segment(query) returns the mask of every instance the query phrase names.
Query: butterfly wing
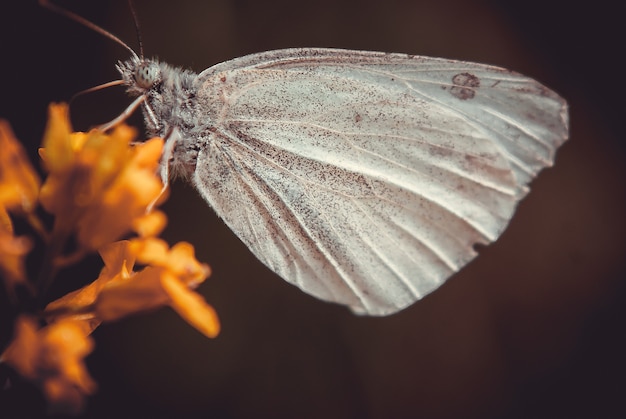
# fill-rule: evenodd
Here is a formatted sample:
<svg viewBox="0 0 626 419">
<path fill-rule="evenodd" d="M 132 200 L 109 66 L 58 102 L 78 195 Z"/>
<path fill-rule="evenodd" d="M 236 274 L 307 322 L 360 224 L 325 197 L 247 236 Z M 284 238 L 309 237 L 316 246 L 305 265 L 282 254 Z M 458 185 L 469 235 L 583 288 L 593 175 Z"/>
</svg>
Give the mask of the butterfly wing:
<svg viewBox="0 0 626 419">
<path fill-rule="evenodd" d="M 210 124 L 207 144 L 199 152 L 193 181 L 209 204 L 261 261 L 287 281 L 318 298 L 350 306 L 355 312 L 381 316 L 398 311 L 430 292 L 477 255 L 473 245 L 496 240 L 511 219 L 517 203 L 527 192 L 527 184 L 541 168 L 552 165 L 556 148 L 567 139 L 567 108 L 563 99 L 534 80 L 503 69 L 479 64 L 397 54 L 321 49 L 289 49 L 250 55 L 211 67 L 198 76 L 202 84 L 198 95 Z"/>
</svg>

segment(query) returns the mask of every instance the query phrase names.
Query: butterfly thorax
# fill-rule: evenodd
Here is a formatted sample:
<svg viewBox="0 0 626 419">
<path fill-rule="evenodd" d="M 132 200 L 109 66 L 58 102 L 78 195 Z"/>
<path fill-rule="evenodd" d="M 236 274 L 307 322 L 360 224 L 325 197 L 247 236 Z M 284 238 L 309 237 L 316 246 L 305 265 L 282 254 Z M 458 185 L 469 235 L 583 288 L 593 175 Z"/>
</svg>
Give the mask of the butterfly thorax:
<svg viewBox="0 0 626 419">
<path fill-rule="evenodd" d="M 201 116 L 196 100 L 197 90 L 197 74 L 191 71 L 177 68 L 153 59 L 131 59 L 124 62 L 119 62 L 117 67 L 127 88 L 127 92 L 134 97 L 145 97 L 142 108 L 148 135 L 160 137 L 166 139 L 166 148 L 171 139 L 171 153 L 166 153 L 169 161 L 162 163 L 168 165 L 172 173 L 187 176 L 194 171 L 200 138 L 195 134 L 197 122 Z"/>
</svg>

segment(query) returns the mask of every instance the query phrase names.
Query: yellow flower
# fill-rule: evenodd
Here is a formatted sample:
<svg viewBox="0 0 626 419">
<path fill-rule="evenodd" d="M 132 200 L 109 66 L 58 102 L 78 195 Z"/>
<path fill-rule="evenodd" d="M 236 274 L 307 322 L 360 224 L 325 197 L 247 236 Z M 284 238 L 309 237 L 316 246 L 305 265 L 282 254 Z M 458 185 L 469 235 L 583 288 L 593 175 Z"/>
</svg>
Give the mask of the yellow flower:
<svg viewBox="0 0 626 419">
<path fill-rule="evenodd" d="M 141 237 L 153 237 L 158 235 L 163 230 L 167 223 L 167 218 L 163 212 L 154 210 L 134 219 L 132 229 Z"/>
<path fill-rule="evenodd" d="M 146 213 L 147 207 L 159 197 L 163 187 L 156 173 L 163 143 L 160 139 L 154 139 L 135 146 L 131 158 L 109 187 L 101 194 L 98 204 L 85 213 L 78 223 L 78 236 L 79 242 L 87 244 L 92 248 L 98 248 L 115 240 L 133 228 L 143 224 L 139 222 L 148 219 Z M 150 232 L 159 234 L 160 230 L 156 229 Z M 150 160 L 149 164 L 145 161 Z"/>
<path fill-rule="evenodd" d="M 18 237 L 13 234 L 13 226 L 9 215 L 4 206 L 0 205 L 0 274 L 4 280 L 8 291 L 12 296 L 14 288 L 17 283 L 26 284 L 26 276 L 24 264 L 24 259 L 32 247 L 31 241 L 25 237 Z"/>
<path fill-rule="evenodd" d="M 58 315 L 48 315 L 47 320 L 51 322 L 68 317 L 79 322 L 83 327 L 86 333 L 91 333 L 102 321 L 93 311 L 91 307 L 96 300 L 103 287 L 109 282 L 113 280 L 119 280 L 128 278 L 135 262 L 135 257 L 127 251 L 127 241 L 119 241 L 103 247 L 99 251 L 105 265 L 97 279 L 91 283 L 79 289 L 69 293 L 47 305 L 46 312 L 58 312 L 62 314 Z M 89 308 L 85 312 L 84 308 Z"/>
<path fill-rule="evenodd" d="M 116 127 L 110 135 L 94 130 L 87 133 L 72 133 L 66 105 L 51 105 L 49 119 L 40 155 L 49 174 L 41 190 L 40 201 L 44 208 L 55 216 L 55 227 L 67 235 L 75 229 L 79 244 L 90 250 L 98 249 L 135 229 L 157 235 L 159 228 L 154 227 L 154 215 L 146 228 L 146 215 L 148 207 L 162 195 L 163 185 L 156 174 L 163 145 L 162 139 L 153 139 L 141 144 L 130 146 L 136 134 L 134 129 L 122 124 Z"/>
<path fill-rule="evenodd" d="M 14 135 L 8 123 L 0 119 L 0 204 L 10 211 L 17 211 L 29 213 L 33 211 L 37 204 L 37 199 L 39 191 L 40 180 L 34 169 L 28 159 L 26 153 L 21 145 Z"/>
<path fill-rule="evenodd" d="M 83 320 L 85 329 L 91 331 L 101 322 L 114 321 L 126 316 L 155 309 L 167 305 L 171 306 L 182 318 L 206 336 L 216 337 L 220 328 L 219 321 L 214 309 L 199 295 L 192 291 L 211 274 L 209 267 L 195 260 L 193 248 L 189 243 L 179 243 L 170 249 L 164 241 L 153 238 L 117 242 L 105 247 L 100 252 L 106 266 L 96 281 L 49 304 L 46 308 L 47 313 L 63 313 L 63 307 L 68 310 L 59 316 L 52 316 L 48 319 L 64 318 L 68 315 L 75 320 Z M 136 261 L 147 266 L 140 271 L 134 273 L 133 268 Z"/>
<path fill-rule="evenodd" d="M 85 133 L 72 133 L 66 105 L 50 105 L 49 118 L 40 154 L 48 175 L 43 186 L 6 122 L 0 121 L 0 272 L 12 297 L 13 312 L 20 312 L 15 323 L 15 336 L 0 357 L 0 363 L 5 363 L 41 388 L 53 409 L 65 413 L 77 413 L 83 408 L 85 396 L 94 393 L 96 385 L 86 371 L 84 359 L 94 348 L 89 334 L 103 322 L 114 321 L 126 316 L 170 305 L 187 322 L 208 337 L 216 337 L 221 327 L 215 310 L 194 290 L 210 275 L 210 268 L 195 258 L 193 246 L 183 241 L 170 248 L 163 240 L 155 238 L 168 222 L 164 213 L 151 209 L 161 199 L 165 199 L 163 185 L 157 173 L 163 146 L 162 139 L 153 139 L 141 144 L 134 144 L 135 130 L 123 124 L 118 126 L 109 134 L 95 130 Z M 36 319 L 33 313 L 47 297 L 46 292 L 63 267 L 76 262 L 87 252 L 98 250 L 105 264 L 95 281 L 50 303 Z M 24 260 L 32 245 L 28 238 L 15 236 L 10 214 L 23 216 L 44 241 L 46 247 L 37 282 L 30 282 L 26 276 Z M 48 231 L 35 212 L 38 204 L 55 217 L 52 231 Z M 32 292 L 24 298 L 13 290 L 18 282 Z M 132 232 L 137 233 L 130 241 L 115 241 Z M 135 271 L 135 263 L 142 265 Z"/>
<path fill-rule="evenodd" d="M 0 359 L 10 365 L 24 377 L 39 384 L 53 407 L 64 411 L 77 413 L 83 408 L 84 396 L 95 392 L 96 386 L 86 369 L 83 359 L 93 350 L 93 342 L 76 322 L 69 320 L 61 321 L 40 329 L 34 319 L 22 315 L 16 320 L 14 338 Z"/>
<path fill-rule="evenodd" d="M 195 259 L 193 246 L 186 242 L 179 242 L 170 249 L 165 241 L 155 238 L 147 238 L 130 240 L 129 247 L 132 252 L 140 263 L 165 268 L 185 284 L 192 288 L 196 288 L 201 283 L 210 275 L 210 268 L 206 265 L 201 263 Z"/>
</svg>

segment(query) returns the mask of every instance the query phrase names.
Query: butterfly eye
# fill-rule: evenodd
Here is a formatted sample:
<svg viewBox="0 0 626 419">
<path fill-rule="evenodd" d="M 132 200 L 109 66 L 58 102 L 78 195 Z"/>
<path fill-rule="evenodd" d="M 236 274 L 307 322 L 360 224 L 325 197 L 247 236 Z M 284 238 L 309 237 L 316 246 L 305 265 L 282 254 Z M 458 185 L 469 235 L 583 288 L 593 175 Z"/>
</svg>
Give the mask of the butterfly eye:
<svg viewBox="0 0 626 419">
<path fill-rule="evenodd" d="M 135 80 L 139 87 L 147 89 L 155 85 L 160 79 L 160 70 L 158 66 L 154 63 L 143 63 L 136 68 L 135 75 Z"/>
</svg>

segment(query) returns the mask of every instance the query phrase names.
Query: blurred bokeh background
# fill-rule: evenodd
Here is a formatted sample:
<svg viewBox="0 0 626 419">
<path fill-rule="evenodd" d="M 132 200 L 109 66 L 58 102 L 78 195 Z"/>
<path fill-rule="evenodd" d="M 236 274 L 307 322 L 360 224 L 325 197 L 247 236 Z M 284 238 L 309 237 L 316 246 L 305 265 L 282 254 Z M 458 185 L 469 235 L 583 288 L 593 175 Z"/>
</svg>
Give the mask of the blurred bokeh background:
<svg viewBox="0 0 626 419">
<path fill-rule="evenodd" d="M 89 402 L 84 418 L 131 417 L 274 418 L 626 418 L 626 169 L 623 121 L 626 114 L 623 16 L 619 2 L 467 0 L 410 1 L 392 0 L 281 0 L 151 1 L 135 1 L 147 55 L 200 72 L 210 65 L 249 53 L 285 47 L 321 46 L 409 53 L 483 62 L 510 68 L 540 80 L 563 95 L 571 105 L 571 139 L 559 150 L 555 167 L 542 173 L 500 240 L 433 294 L 397 315 L 385 318 L 358 318 L 344 308 L 318 301 L 282 281 L 255 259 L 188 185 L 177 181 L 164 208 L 170 218 L 164 237 L 172 244 L 183 239 L 196 245 L 198 259 L 210 263 L 214 274 L 199 290 L 219 312 L 224 332 L 215 340 L 206 339 L 167 309 L 98 328 L 94 335 L 97 347 L 87 362 L 101 389 Z M 35 0 L 3 2 L 0 30 L 0 118 L 7 118 L 34 158 L 45 125 L 48 102 L 68 100 L 75 92 L 118 78 L 113 64 L 129 55 L 123 48 L 81 26 L 37 6 Z M 136 46 L 131 16 L 124 0 L 58 1 Z M 113 119 L 129 102 L 121 89 L 116 88 L 78 98 L 71 109 L 76 130 Z M 0 417 L 35 417 L 41 402 L 26 388 L 0 398 Z M 101 266 L 96 255 L 65 276 L 75 282 L 95 279 Z M 24 401 L 27 408 L 14 410 Z M 131 119 L 140 128 L 140 118 Z"/>
</svg>

